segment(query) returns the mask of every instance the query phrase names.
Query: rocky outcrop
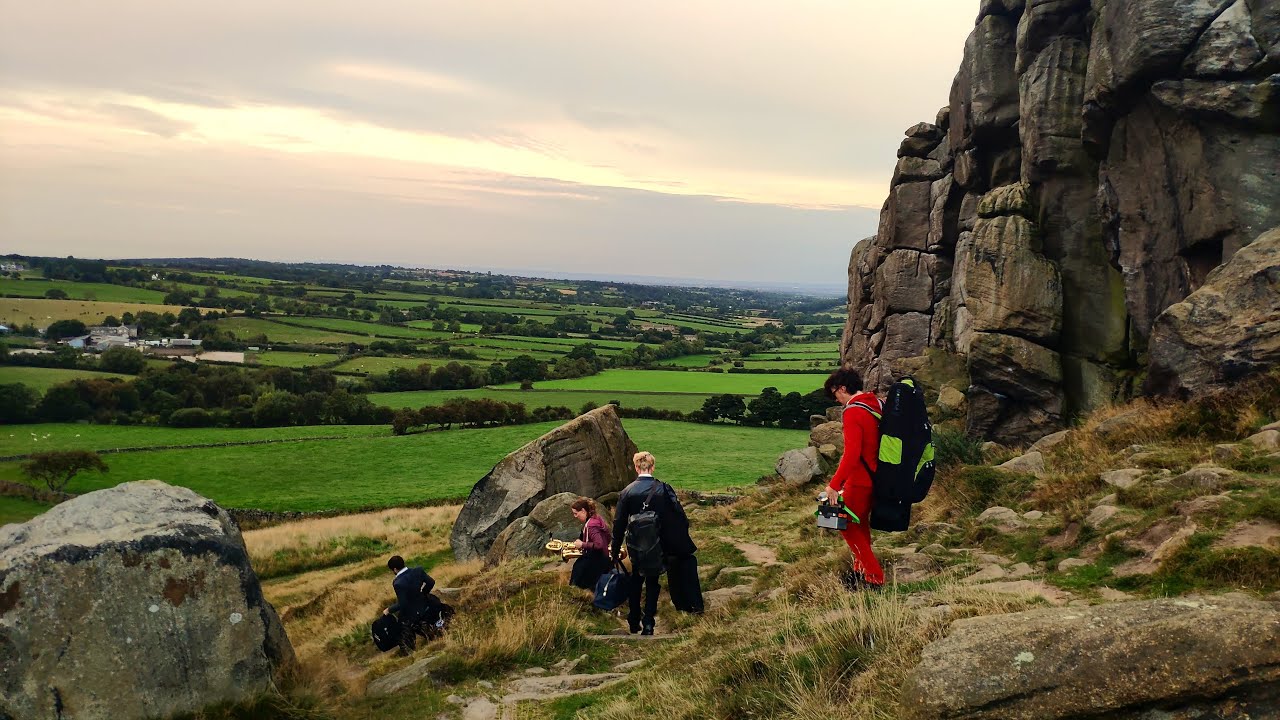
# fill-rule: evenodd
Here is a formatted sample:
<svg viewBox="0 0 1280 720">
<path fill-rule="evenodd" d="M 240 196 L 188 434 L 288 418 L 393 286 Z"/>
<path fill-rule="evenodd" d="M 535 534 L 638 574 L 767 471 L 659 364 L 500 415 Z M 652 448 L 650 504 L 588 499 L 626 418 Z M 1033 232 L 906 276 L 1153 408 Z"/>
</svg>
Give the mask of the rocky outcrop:
<svg viewBox="0 0 1280 720">
<path fill-rule="evenodd" d="M 1139 717 L 1185 718 L 1200 717 L 1235 718 L 1268 717 L 1280 712 L 1280 609 L 1274 603 L 1231 597 L 1201 599 L 1163 599 L 1084 607 L 1055 608 L 955 621 L 947 637 L 928 645 L 904 688 L 902 716 L 909 719 L 1032 720 Z"/>
<path fill-rule="evenodd" d="M 126 483 L 66 501 L 27 523 L 0 528 L 0 718 L 154 718 L 196 712 L 212 704 L 247 700 L 274 689 L 274 676 L 293 663 L 293 651 L 273 607 L 264 599 L 236 525 L 222 508 L 189 490 L 154 481 Z"/>
<path fill-rule="evenodd" d="M 816 447 L 810 446 L 802 449 L 789 450 L 781 455 L 777 461 L 775 467 L 776 474 L 788 483 L 798 485 L 817 481 L 823 478 L 827 469 L 827 462 Z"/>
<path fill-rule="evenodd" d="M 1156 320 L 1151 339 L 1152 365 L 1148 383 L 1153 391 L 1184 396 L 1226 386 L 1248 375 L 1280 365 L 1280 227 L 1258 238 L 1209 275 L 1205 285 L 1184 300 L 1169 307 Z"/>
<path fill-rule="evenodd" d="M 486 554 L 486 565 L 492 565 L 519 557 L 535 557 L 546 554 L 545 544 L 552 539 L 571 541 L 579 538 L 583 526 L 573 517 L 571 505 L 580 497 L 575 493 L 559 493 L 539 502 L 527 516 L 516 519 L 498 535 Z"/>
<path fill-rule="evenodd" d="M 1230 364 L 1225 375 L 1254 373 L 1274 349 L 1275 330 L 1242 335 L 1243 321 L 1194 349 L 1186 347 L 1197 323 L 1213 323 L 1208 303 L 1179 321 L 1158 318 L 1207 284 L 1210 272 L 1280 222 L 1280 10 L 1261 0 L 1022 0 L 982 2 L 946 107 L 935 120 L 908 129 L 875 236 L 856 244 L 849 265 L 849 309 L 841 360 L 862 371 L 870 386 L 883 390 L 895 376 L 920 368 L 919 357 L 934 349 L 966 355 L 970 372 L 968 427 L 972 433 L 1007 444 L 1028 444 L 1074 416 L 1132 392 L 1144 371 L 1177 392 L 1175 375 L 1216 375 L 1210 347 L 1217 343 L 1244 361 Z M 1255 296 L 1224 311 L 1257 318 L 1276 313 L 1272 304 Z"/>
<path fill-rule="evenodd" d="M 484 557 L 500 533 L 515 520 L 529 514 L 538 503 L 552 495 L 567 492 L 596 499 L 620 490 L 636 476 L 630 461 L 637 448 L 627 435 L 613 406 L 607 405 L 582 415 L 529 443 L 506 457 L 473 487 L 453 527 L 450 540 L 455 557 L 459 562 Z"/>
</svg>

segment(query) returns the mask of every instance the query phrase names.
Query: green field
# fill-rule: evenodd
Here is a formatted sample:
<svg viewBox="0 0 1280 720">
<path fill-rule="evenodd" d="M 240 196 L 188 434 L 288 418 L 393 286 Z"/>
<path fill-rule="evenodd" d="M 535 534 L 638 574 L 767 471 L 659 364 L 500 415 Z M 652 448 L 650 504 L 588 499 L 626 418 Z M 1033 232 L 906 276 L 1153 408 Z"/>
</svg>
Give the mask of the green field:
<svg viewBox="0 0 1280 720">
<path fill-rule="evenodd" d="M 180 313 L 183 306 L 78 300 L 57 300 L 34 298 L 0 298 L 0 323 L 11 326 L 18 326 L 29 323 L 43 329 L 56 320 L 71 319 L 79 320 L 88 325 L 98 325 L 108 316 L 120 318 L 127 312 L 136 315 L 142 312 L 152 312 L 160 314 L 167 312 Z"/>
<path fill-rule="evenodd" d="M 543 381 L 533 384 L 538 389 L 599 390 L 717 394 L 730 393 L 756 396 L 764 387 L 774 387 L 784 394 L 794 391 L 804 394 L 822 387 L 827 377 L 827 373 L 807 374 L 739 374 L 652 370 L 610 369 L 593 376 L 566 380 Z M 507 384 L 500 388 L 516 388 L 518 384 Z"/>
<path fill-rule="evenodd" d="M 289 317 L 280 319 L 280 323 L 291 326 L 321 329 L 372 337 L 407 339 L 433 339 L 454 337 L 453 333 L 410 327 L 336 318 L 314 317 Z"/>
<path fill-rule="evenodd" d="M 23 522 L 47 510 L 51 506 L 23 498 L 0 496 L 0 526 L 10 523 L 18 523 Z"/>
<path fill-rule="evenodd" d="M 336 425 L 245 429 L 225 428 L 186 429 L 151 426 L 98 425 L 66 423 L 43 423 L 0 426 L 0 456 L 11 456 L 47 450 L 105 450 L 110 449 L 257 441 L 262 440 L 288 440 L 321 437 L 343 437 L 360 438 L 392 435 L 388 425 Z"/>
<path fill-rule="evenodd" d="M 576 411 L 581 409 L 588 401 L 602 406 L 616 399 L 623 407 L 632 408 L 647 407 L 684 412 L 700 409 L 708 395 L 687 393 L 662 394 L 658 393 L 634 393 L 600 390 L 531 390 L 483 388 L 471 390 L 444 390 L 370 394 L 369 398 L 376 405 L 383 405 L 397 409 L 406 407 L 416 409 L 430 405 L 439 405 L 454 397 L 473 399 L 485 398 L 507 402 L 523 403 L 529 411 L 544 406 L 564 406 Z"/>
<path fill-rule="evenodd" d="M 12 366 L 0 366 L 0 384 L 8 384 L 19 383 L 29 386 L 41 394 L 55 385 L 79 378 L 89 378 L 98 379 L 117 378 L 127 380 L 132 380 L 133 376 L 114 373 L 100 372 L 85 370 Z"/>
<path fill-rule="evenodd" d="M 310 344 L 342 344 L 356 342 L 367 344 L 368 340 L 365 336 L 328 330 L 290 326 L 259 318 L 239 317 L 232 317 L 217 321 L 218 327 L 235 334 L 237 338 L 244 340 L 265 334 L 269 342 L 276 342 Z"/>
<path fill-rule="evenodd" d="M 304 368 L 322 366 L 338 361 L 340 356 L 336 354 L 281 351 L 265 351 L 252 354 L 260 365 L 294 368 Z"/>
<path fill-rule="evenodd" d="M 128 453 L 103 456 L 111 471 L 106 474 L 89 473 L 73 479 L 69 491 L 80 493 L 138 479 L 157 479 L 189 487 L 228 507 L 308 511 L 392 506 L 435 499 L 461 499 L 494 464 L 525 443 L 558 426 L 552 423 L 488 429 L 421 433 L 402 437 L 382 436 L 324 441 Z M 713 489 L 750 484 L 771 471 L 780 452 L 805 444 L 808 432 L 636 420 L 627 420 L 624 425 L 638 447 L 654 452 L 658 460 L 658 474 L 677 488 Z M 0 464 L 0 479 L 16 479 L 16 464 Z"/>
<path fill-rule="evenodd" d="M 688 355 L 660 361 L 656 364 L 663 366 L 699 368 L 708 367 L 711 360 L 721 356 L 717 354 L 700 354 L 696 355 Z"/>
<path fill-rule="evenodd" d="M 0 277 L 0 294 L 15 297 L 42 298 L 48 289 L 59 289 L 67 293 L 69 299 L 110 302 L 162 304 L 165 293 L 153 290 L 102 283 L 88 283 L 59 280 L 20 280 Z"/>
<path fill-rule="evenodd" d="M 385 374 L 396 368 L 414 369 L 424 364 L 430 365 L 434 368 L 447 364 L 449 360 L 432 358 L 373 357 L 355 357 L 331 368 L 336 372 L 355 373 L 369 375 L 378 375 Z M 475 361 L 457 361 L 466 364 L 475 364 Z"/>
</svg>

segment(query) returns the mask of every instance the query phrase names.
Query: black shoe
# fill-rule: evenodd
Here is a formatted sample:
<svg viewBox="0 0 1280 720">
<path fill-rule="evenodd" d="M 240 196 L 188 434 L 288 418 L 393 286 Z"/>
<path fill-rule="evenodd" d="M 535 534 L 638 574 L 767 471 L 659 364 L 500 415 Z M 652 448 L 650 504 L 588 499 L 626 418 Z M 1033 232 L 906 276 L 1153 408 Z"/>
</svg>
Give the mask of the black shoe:
<svg viewBox="0 0 1280 720">
<path fill-rule="evenodd" d="M 639 623 L 629 622 L 629 633 L 634 634 L 641 633 L 642 628 Z"/>
<path fill-rule="evenodd" d="M 654 626 L 650 625 L 645 625 L 639 634 L 644 635 L 650 636 L 654 635 Z"/>
</svg>

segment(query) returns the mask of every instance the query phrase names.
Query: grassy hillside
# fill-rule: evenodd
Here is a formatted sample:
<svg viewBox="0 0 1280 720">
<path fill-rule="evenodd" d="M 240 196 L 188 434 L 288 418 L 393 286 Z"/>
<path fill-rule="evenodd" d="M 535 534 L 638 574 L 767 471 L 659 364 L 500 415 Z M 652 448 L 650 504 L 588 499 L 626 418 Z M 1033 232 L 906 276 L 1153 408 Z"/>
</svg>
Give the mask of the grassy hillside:
<svg viewBox="0 0 1280 720">
<path fill-rule="evenodd" d="M 73 369 L 14 366 L 0 366 L 0 384 L 9 384 L 18 383 L 26 385 L 41 394 L 55 385 L 79 378 L 116 378 L 124 380 L 132 380 L 132 376 L 115 373 Z"/>
<path fill-rule="evenodd" d="M 1138 405 L 1099 412 L 1044 454 L 1046 469 L 1036 476 L 992 467 L 1022 451 L 998 448 L 985 457 L 945 425 L 938 435 L 944 463 L 933 492 L 917 513 L 913 532 L 873 534 L 891 583 L 879 592 L 849 592 L 836 579 L 850 558 L 839 536 L 813 527 L 812 487 L 751 489 L 732 506 L 688 506 L 709 612 L 700 617 L 677 614 L 663 595 L 658 614 L 660 640 L 649 642 L 601 641 L 597 635 L 624 632 L 620 619 L 590 608 L 588 594 L 566 586 L 566 567 L 539 557 L 491 567 L 452 563 L 446 540 L 455 508 L 402 510 L 280 526 L 245 534 L 253 561 L 269 579 L 264 588 L 293 638 L 304 668 L 287 705 L 266 705 L 277 718 L 464 717 L 463 707 L 510 701 L 513 718 L 619 720 L 642 717 L 726 720 L 749 717 L 813 720 L 866 720 L 898 717 L 899 692 L 925 646 L 945 635 L 952 620 L 1053 605 L 1082 605 L 1185 594 L 1245 593 L 1256 597 L 1280 591 L 1280 544 L 1256 529 L 1280 527 L 1280 462 L 1274 450 L 1243 441 L 1280 415 L 1280 381 L 1272 393 L 1238 389 L 1229 402 L 1157 407 Z M 406 658 L 376 654 L 368 644 L 366 625 L 392 597 L 381 563 L 393 551 L 429 568 L 460 613 L 450 633 Z M 555 676 L 569 662 L 588 689 L 539 700 L 536 693 L 513 697 L 529 677 Z M 368 682 L 430 657 L 433 663 L 425 679 L 389 697 L 366 693 Z M 1152 557 L 1142 539 L 1194 516 L 1195 530 L 1140 573 L 1125 569 Z M 680 473 L 662 458 L 677 453 L 675 436 L 669 448 L 649 439 L 659 457 L 658 474 L 678 479 L 694 467 L 683 457 Z M 1134 467 L 1138 481 L 1122 490 L 1108 483 L 1103 473 Z M 1008 508 L 1018 522 L 1005 526 L 978 516 L 994 504 Z M 589 690 L 593 678 L 620 678 L 601 690 Z M 685 443 L 709 447 L 714 438 L 684 436 Z M 1182 475 L 1199 468 L 1194 482 Z M 1252 541 L 1239 528 L 1253 528 Z"/>
</svg>

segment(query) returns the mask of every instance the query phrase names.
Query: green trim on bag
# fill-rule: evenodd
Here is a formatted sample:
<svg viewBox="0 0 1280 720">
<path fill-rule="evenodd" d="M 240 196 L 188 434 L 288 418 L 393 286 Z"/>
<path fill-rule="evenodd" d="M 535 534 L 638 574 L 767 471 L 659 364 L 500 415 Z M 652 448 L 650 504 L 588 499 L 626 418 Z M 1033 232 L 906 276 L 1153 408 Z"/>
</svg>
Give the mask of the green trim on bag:
<svg viewBox="0 0 1280 720">
<path fill-rule="evenodd" d="M 920 460 L 917 465 L 915 472 L 915 476 L 918 477 L 921 470 L 926 463 L 931 462 L 935 459 L 935 449 L 933 443 L 929 442 L 925 447 Z"/>
<path fill-rule="evenodd" d="M 887 435 L 881 435 L 878 457 L 879 462 L 885 462 L 897 465 L 902 463 L 902 457 L 903 443 L 901 438 Z"/>
</svg>

